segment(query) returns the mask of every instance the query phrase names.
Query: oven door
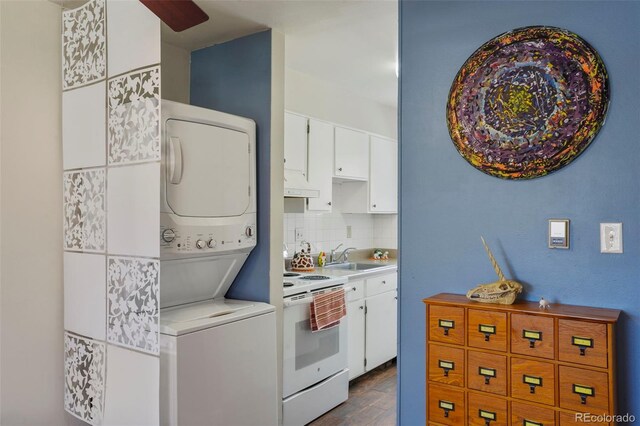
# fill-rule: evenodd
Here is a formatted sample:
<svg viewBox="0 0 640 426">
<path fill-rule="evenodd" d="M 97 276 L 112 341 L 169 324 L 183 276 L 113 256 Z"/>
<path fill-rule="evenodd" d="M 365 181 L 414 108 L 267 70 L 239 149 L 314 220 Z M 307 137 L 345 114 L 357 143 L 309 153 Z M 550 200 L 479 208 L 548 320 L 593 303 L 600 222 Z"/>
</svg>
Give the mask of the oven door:
<svg viewBox="0 0 640 426">
<path fill-rule="evenodd" d="M 284 344 L 283 359 L 283 397 L 285 398 L 297 392 L 317 383 L 347 367 L 347 317 L 342 318 L 338 326 L 316 332 L 311 332 L 309 306 L 312 299 L 309 295 L 308 299 L 295 301 L 289 307 L 285 299 L 284 316 L 284 333 L 283 340 Z"/>
</svg>

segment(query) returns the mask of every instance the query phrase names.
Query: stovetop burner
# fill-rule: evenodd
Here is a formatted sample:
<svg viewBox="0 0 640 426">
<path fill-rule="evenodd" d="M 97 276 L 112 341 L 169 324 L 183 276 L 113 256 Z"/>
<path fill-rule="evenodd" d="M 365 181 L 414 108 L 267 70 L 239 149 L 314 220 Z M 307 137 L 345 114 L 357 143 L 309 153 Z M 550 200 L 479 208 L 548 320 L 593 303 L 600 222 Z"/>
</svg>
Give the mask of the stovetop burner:
<svg viewBox="0 0 640 426">
<path fill-rule="evenodd" d="M 285 272 L 284 274 L 283 272 L 283 277 L 296 277 L 302 275 L 298 273 L 289 272 Z"/>
<path fill-rule="evenodd" d="M 314 281 L 321 280 L 326 280 L 331 278 L 327 276 L 317 275 L 308 275 L 310 276 L 305 276 L 298 278 L 301 280 L 310 280 Z"/>
<path fill-rule="evenodd" d="M 284 284 L 283 284 L 285 288 L 294 286 L 294 284 L 290 282 L 284 282 Z"/>
</svg>

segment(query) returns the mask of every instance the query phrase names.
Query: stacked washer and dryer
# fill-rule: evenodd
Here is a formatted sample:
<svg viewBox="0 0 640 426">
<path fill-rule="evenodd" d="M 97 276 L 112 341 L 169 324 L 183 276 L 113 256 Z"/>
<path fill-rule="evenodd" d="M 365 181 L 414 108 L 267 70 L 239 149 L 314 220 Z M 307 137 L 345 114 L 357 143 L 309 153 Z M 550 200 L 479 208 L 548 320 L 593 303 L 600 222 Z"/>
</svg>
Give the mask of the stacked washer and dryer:
<svg viewBox="0 0 640 426">
<path fill-rule="evenodd" d="M 162 101 L 162 158 L 160 231 L 161 261 L 160 309 L 161 354 L 160 359 L 161 425 L 276 425 L 278 421 L 276 326 L 274 307 L 265 303 L 226 299 L 225 295 L 256 243 L 257 228 L 256 195 L 256 137 L 255 124 L 252 120 L 224 113 L 168 101 Z"/>
</svg>

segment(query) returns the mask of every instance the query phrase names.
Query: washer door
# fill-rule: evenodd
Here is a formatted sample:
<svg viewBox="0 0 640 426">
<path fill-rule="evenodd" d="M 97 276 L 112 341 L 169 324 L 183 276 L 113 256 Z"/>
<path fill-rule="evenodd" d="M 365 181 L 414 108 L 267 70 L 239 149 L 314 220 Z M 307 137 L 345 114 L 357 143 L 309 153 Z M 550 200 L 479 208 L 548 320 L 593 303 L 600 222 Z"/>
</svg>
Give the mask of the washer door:
<svg viewBox="0 0 640 426">
<path fill-rule="evenodd" d="M 250 147 L 249 136 L 245 133 L 213 125 L 170 119 L 166 121 L 165 134 L 166 199 L 173 212 L 179 216 L 198 217 L 225 217 L 242 215 L 249 207 L 251 190 Z"/>
</svg>

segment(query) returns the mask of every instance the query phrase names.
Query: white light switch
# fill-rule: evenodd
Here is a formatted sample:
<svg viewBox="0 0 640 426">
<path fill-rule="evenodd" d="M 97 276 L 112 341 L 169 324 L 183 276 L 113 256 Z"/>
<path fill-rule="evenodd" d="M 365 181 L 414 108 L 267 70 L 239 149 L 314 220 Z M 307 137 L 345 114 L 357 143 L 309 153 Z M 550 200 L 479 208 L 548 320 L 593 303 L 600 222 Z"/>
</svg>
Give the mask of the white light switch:
<svg viewBox="0 0 640 426">
<path fill-rule="evenodd" d="M 600 223 L 600 237 L 601 253 L 623 253 L 622 223 Z"/>
</svg>

